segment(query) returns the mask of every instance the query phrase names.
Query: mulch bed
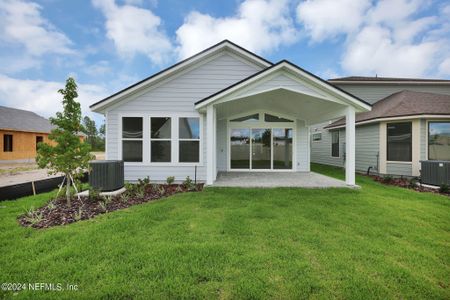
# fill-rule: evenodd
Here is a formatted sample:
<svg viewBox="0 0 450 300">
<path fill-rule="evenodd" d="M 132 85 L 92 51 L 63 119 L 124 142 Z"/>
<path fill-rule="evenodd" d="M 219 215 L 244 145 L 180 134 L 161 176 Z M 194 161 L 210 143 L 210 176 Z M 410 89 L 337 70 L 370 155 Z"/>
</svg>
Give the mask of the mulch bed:
<svg viewBox="0 0 450 300">
<path fill-rule="evenodd" d="M 437 188 L 432 188 L 421 185 L 418 180 L 414 182 L 418 184 L 411 184 L 411 180 L 410 180 L 406 178 L 388 178 L 374 175 L 370 175 L 370 177 L 374 179 L 374 180 L 383 184 L 395 186 L 409 189 L 414 190 L 420 192 L 428 192 L 435 193 L 443 195 L 450 196 L 450 194 L 446 193 L 440 193 L 439 189 Z"/>
<path fill-rule="evenodd" d="M 18 221 L 22 226 L 42 229 L 60 225 L 64 225 L 83 220 L 90 219 L 98 215 L 125 208 L 135 205 L 157 200 L 169 196 L 179 193 L 201 191 L 203 188 L 203 184 L 192 185 L 188 187 L 182 184 L 148 184 L 144 185 L 135 185 L 134 189 L 128 190 L 124 193 L 120 195 L 112 197 L 101 197 L 91 193 L 92 197 L 81 197 L 80 200 L 76 196 L 72 198 L 69 207 L 65 197 L 60 197 L 51 201 L 44 206 L 26 213 L 18 217 Z"/>
</svg>

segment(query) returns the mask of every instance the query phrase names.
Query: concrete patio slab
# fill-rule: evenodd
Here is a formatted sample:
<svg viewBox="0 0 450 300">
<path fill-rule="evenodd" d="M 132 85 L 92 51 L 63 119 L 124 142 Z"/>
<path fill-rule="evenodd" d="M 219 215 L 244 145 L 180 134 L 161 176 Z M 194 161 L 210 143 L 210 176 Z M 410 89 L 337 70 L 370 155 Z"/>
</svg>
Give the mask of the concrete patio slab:
<svg viewBox="0 0 450 300">
<path fill-rule="evenodd" d="M 278 187 L 291 187 L 314 188 L 332 188 L 337 187 L 354 188 L 358 188 L 358 186 L 349 186 L 343 181 L 320 174 L 312 172 L 219 172 L 219 173 L 213 187 L 263 187 L 267 188 Z"/>
</svg>

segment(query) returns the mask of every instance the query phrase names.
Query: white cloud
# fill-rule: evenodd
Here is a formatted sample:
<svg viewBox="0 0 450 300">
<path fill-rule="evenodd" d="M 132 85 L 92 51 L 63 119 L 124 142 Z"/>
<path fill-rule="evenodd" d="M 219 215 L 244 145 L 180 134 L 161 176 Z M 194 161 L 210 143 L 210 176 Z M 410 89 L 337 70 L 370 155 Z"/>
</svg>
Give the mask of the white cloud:
<svg viewBox="0 0 450 300">
<path fill-rule="evenodd" d="M 450 44 L 448 17 L 444 16 L 450 9 L 444 7 L 441 11 L 442 16 L 417 17 L 418 13 L 429 5 L 429 1 L 413 0 L 383 0 L 375 2 L 340 0 L 310 0 L 299 4 L 297 10 L 297 17 L 313 41 L 320 41 L 329 37 L 341 36 L 345 38 L 344 51 L 341 62 L 341 66 L 344 71 L 353 75 L 368 75 L 417 77 L 436 76 L 439 67 L 444 70 L 446 65 L 442 62 L 448 55 L 448 51 Z"/>
<path fill-rule="evenodd" d="M 299 3 L 297 7 L 297 17 L 299 22 L 303 24 L 312 41 L 319 42 L 327 38 L 332 38 L 339 34 L 345 33 L 343 34 L 351 33 L 358 29 L 364 18 L 364 13 L 370 5 L 370 0 L 321 0 L 311 1 L 312 0 Z"/>
<path fill-rule="evenodd" d="M 407 44 L 396 42 L 391 33 L 388 29 L 378 26 L 367 26 L 359 33 L 349 45 L 343 58 L 342 65 L 344 69 L 354 74 L 364 74 L 384 76 L 397 76 L 416 77 L 426 74 L 433 61 L 433 58 L 438 51 L 438 42 L 424 42 L 416 44 Z"/>
<path fill-rule="evenodd" d="M 106 18 L 105 26 L 108 38 L 112 40 L 119 54 L 129 58 L 137 54 L 145 54 L 153 63 L 160 64 L 166 62 L 172 51 L 172 45 L 169 39 L 161 28 L 161 19 L 150 11 L 150 10 L 127 4 L 122 6 L 117 5 L 114 0 L 93 0 L 93 5 L 102 11 Z"/>
<path fill-rule="evenodd" d="M 22 109 L 33 111 L 45 117 L 54 116 L 56 112 L 62 110 L 62 95 L 56 92 L 65 86 L 64 82 L 37 80 L 18 79 L 5 75 L 0 74 L 0 101 L 1 105 Z M 76 99 L 80 102 L 83 114 L 92 116 L 94 115 L 89 109 L 89 105 L 103 98 L 108 95 L 108 91 L 104 88 L 100 86 L 91 84 L 78 84 L 78 91 L 79 97 Z"/>
<path fill-rule="evenodd" d="M 439 73 L 443 76 L 450 76 L 450 57 L 448 58 L 446 58 L 439 66 Z"/>
<path fill-rule="evenodd" d="M 180 58 L 185 58 L 198 52 L 224 39 L 228 39 L 252 51 L 261 52 L 267 52 L 271 50 L 276 49 L 281 45 L 285 45 L 290 44 L 298 40 L 298 35 L 291 17 L 290 18 L 288 1 L 284 0 L 247 0 L 241 3 L 235 16 L 224 18 L 215 18 L 207 14 L 203 14 L 196 11 L 191 12 L 185 19 L 183 25 L 179 27 L 176 33 L 179 46 L 178 50 Z"/>
<path fill-rule="evenodd" d="M 5 0 L 0 2 L 0 40 L 12 44 L 18 44 L 26 48 L 27 53 L 33 56 L 39 56 L 47 53 L 66 54 L 74 53 L 70 47 L 72 43 L 66 35 L 60 32 L 47 20 L 41 16 L 42 7 L 34 2 L 27 2 L 19 0 Z"/>
</svg>

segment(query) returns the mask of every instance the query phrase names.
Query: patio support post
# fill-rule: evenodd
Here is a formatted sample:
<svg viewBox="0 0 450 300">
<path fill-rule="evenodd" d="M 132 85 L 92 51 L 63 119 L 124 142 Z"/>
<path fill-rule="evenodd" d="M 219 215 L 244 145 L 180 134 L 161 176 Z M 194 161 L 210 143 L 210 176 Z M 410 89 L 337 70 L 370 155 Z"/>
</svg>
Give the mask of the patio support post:
<svg viewBox="0 0 450 300">
<path fill-rule="evenodd" d="M 355 110 L 352 106 L 348 106 L 346 110 L 346 125 L 345 129 L 346 147 L 345 175 L 346 179 L 346 184 L 351 186 L 355 186 Z"/>
<path fill-rule="evenodd" d="M 215 131 L 216 111 L 214 105 L 207 106 L 206 117 L 206 153 L 207 151 L 206 167 L 207 171 L 206 182 L 207 185 L 212 185 L 214 181 L 215 175 L 214 176 L 215 168 L 215 152 L 216 148 L 215 141 Z"/>
</svg>

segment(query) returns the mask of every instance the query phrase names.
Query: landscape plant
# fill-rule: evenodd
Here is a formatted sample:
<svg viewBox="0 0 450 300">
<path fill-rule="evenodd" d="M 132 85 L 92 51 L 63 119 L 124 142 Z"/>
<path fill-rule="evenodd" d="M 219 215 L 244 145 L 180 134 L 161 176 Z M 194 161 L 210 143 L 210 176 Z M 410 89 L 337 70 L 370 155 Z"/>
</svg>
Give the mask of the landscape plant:
<svg viewBox="0 0 450 300">
<path fill-rule="evenodd" d="M 58 91 L 63 97 L 62 104 L 63 108 L 63 112 L 57 112 L 55 117 L 50 118 L 51 124 L 55 126 L 49 135 L 49 139 L 52 143 L 40 143 L 37 151 L 36 162 L 40 168 L 47 168 L 50 174 L 55 174 L 60 173 L 64 174 L 64 180 L 66 187 L 66 195 L 67 205 L 70 206 L 71 192 L 71 185 L 75 185 L 75 181 L 82 176 L 84 171 L 89 168 L 89 161 L 94 158 L 90 153 L 90 146 L 82 141 L 79 136 L 82 128 L 81 121 L 81 110 L 80 103 L 75 100 L 78 96 L 76 81 L 70 76 L 66 81 L 65 88 Z"/>
</svg>

